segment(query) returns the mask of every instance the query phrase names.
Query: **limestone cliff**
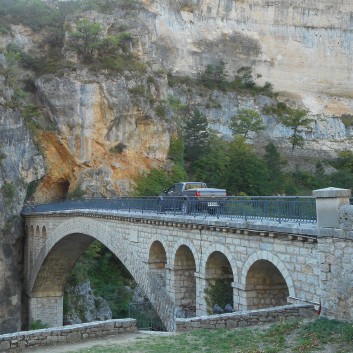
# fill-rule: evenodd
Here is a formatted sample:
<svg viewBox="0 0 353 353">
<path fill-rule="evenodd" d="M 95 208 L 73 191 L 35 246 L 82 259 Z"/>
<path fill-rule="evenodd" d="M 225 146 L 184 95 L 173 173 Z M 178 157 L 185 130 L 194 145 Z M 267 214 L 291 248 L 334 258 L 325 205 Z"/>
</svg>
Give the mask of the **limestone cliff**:
<svg viewBox="0 0 353 353">
<path fill-rule="evenodd" d="M 64 28 L 64 41 L 59 49 L 65 61 L 64 68 L 44 75 L 35 73 L 31 68 L 15 72 L 28 82 L 33 83 L 26 97 L 18 98 L 15 90 L 8 82 L 3 69 L 0 74 L 0 225 L 1 229 L 0 252 L 0 332 L 14 331 L 20 328 L 22 230 L 17 216 L 26 197 L 26 191 L 32 190 L 35 183 L 39 185 L 33 195 L 28 194 L 34 201 L 57 200 L 78 189 L 83 190 L 87 196 L 103 196 L 125 195 L 133 191 L 133 178 L 153 167 L 163 167 L 167 158 L 170 140 L 175 125 L 172 112 L 168 111 L 162 117 L 157 108 L 167 104 L 168 97 L 175 96 L 186 105 L 199 107 L 209 119 L 211 126 L 219 130 L 226 138 L 230 137 L 228 121 L 240 108 L 249 107 L 261 112 L 265 105 L 273 103 L 273 98 L 240 93 L 211 90 L 200 92 L 184 84 L 171 87 L 168 83 L 167 73 L 195 77 L 209 64 L 216 64 L 223 58 L 230 78 L 242 67 L 251 66 L 254 73 L 262 75 L 258 80 L 259 85 L 269 80 L 280 94 L 278 99 L 293 105 L 306 107 L 314 121 L 311 128 L 305 132 L 306 144 L 304 149 L 296 151 L 296 155 L 334 155 L 336 151 L 351 148 L 352 128 L 343 123 L 342 114 L 353 115 L 352 85 L 353 79 L 353 4 L 349 1 L 320 0 L 281 1 L 271 0 L 135 0 L 132 7 L 116 6 L 105 14 L 94 11 L 83 13 L 67 18 Z M 87 18 L 102 25 L 104 35 L 121 30 L 131 32 L 132 38 L 129 49 L 132 57 L 144 64 L 145 69 L 137 73 L 125 68 L 112 74 L 109 70 L 94 70 L 80 60 L 67 43 L 68 31 L 81 18 Z M 9 30 L 0 37 L 0 51 L 4 53 L 9 44 L 14 44 L 25 53 L 35 52 L 39 61 L 48 50 L 46 29 L 31 29 L 5 16 Z M 288 141 L 290 130 L 279 123 L 275 116 L 262 114 L 267 129 L 255 140 L 261 143 L 274 139 L 284 150 L 290 148 Z M 36 113 L 29 116 L 23 106 L 29 103 L 38 107 Z M 6 69 L 8 64 L 4 55 L 0 55 L 0 66 Z"/>
</svg>

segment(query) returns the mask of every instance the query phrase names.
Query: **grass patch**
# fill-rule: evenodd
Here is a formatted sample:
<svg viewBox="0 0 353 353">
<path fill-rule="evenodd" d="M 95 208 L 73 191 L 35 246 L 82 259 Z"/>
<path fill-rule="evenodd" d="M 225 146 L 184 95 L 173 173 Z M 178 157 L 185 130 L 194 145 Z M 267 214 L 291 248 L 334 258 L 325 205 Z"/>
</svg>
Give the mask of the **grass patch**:
<svg viewBox="0 0 353 353">
<path fill-rule="evenodd" d="M 332 320 L 320 318 L 312 322 L 296 321 L 289 321 L 277 323 L 268 327 L 245 328 L 239 329 L 227 329 L 207 330 L 203 329 L 171 336 L 155 336 L 143 337 L 133 342 L 105 347 L 99 346 L 75 352 L 108 353 L 118 352 L 123 353 L 181 353 L 193 353 L 197 352 L 208 353 L 266 353 L 295 352 L 304 353 L 318 350 L 322 351 L 328 345 L 334 344 L 335 348 L 334 352 L 344 353 L 353 352 L 353 325 L 349 323 L 344 323 Z"/>
</svg>

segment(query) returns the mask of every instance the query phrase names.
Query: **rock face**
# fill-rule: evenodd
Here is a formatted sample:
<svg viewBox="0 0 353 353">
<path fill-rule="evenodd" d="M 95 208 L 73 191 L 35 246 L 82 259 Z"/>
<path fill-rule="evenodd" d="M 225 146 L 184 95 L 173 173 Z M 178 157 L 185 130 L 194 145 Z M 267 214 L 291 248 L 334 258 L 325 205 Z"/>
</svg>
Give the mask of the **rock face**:
<svg viewBox="0 0 353 353">
<path fill-rule="evenodd" d="M 52 199 L 61 194 L 60 185 L 70 191 L 76 187 L 81 186 L 89 195 L 96 195 L 113 196 L 117 193 L 124 194 L 131 190 L 131 180 L 144 170 L 148 170 L 152 167 L 159 167 L 165 161 L 169 147 L 169 133 L 165 123 L 158 121 L 150 107 L 130 91 L 135 87 L 144 84 L 143 80 L 134 78 L 130 80 L 123 77 L 110 78 L 95 76 L 85 73 L 80 73 L 66 77 L 44 76 L 36 81 L 39 99 L 48 109 L 50 117 L 57 127 L 56 133 L 44 134 L 39 138 L 44 148 L 48 170 L 47 177 L 42 186 L 41 198 Z M 114 147 L 123 145 L 123 151 L 114 153 Z M 49 189 L 48 185 L 57 186 Z"/>
<path fill-rule="evenodd" d="M 329 0 L 320 1 L 306 0 L 297 2 L 285 1 L 244 0 L 240 1 L 228 0 L 220 0 L 216 2 L 208 0 L 192 1 L 181 1 L 172 6 L 161 0 L 145 0 L 145 6 L 154 14 L 153 29 L 149 38 L 141 38 L 145 43 L 148 57 L 150 57 L 152 48 L 167 67 L 174 72 L 180 74 L 195 74 L 203 70 L 206 65 L 217 63 L 221 57 L 227 64 L 227 70 L 231 77 L 240 67 L 251 66 L 254 72 L 262 75 L 258 82 L 270 81 L 282 99 L 307 108 L 315 122 L 305 136 L 309 141 L 305 153 L 312 149 L 330 151 L 342 150 L 350 147 L 347 141 L 353 132 L 343 124 L 340 115 L 353 113 L 352 86 L 353 72 L 352 68 L 353 40 L 353 4 L 345 1 L 333 2 Z M 289 131 L 269 117 L 264 117 L 268 128 L 264 135 L 276 139 L 288 139 Z M 260 106 L 250 98 L 249 102 L 239 102 L 241 98 L 232 101 L 232 110 L 249 105 L 255 109 Z M 229 118 L 231 112 L 223 110 L 213 110 L 208 116 Z M 224 97 L 223 101 L 227 104 L 231 97 Z M 220 105 L 224 106 L 221 98 Z"/>
<path fill-rule="evenodd" d="M 87 322 L 108 320 L 112 318 L 112 313 L 107 302 L 101 297 L 94 296 L 89 281 L 79 285 L 70 288 L 65 292 L 65 301 L 64 324 L 70 325 Z"/>
<path fill-rule="evenodd" d="M 353 4 L 346 1 L 323 0 L 319 3 L 313 0 L 293 1 L 235 0 L 220 0 L 216 2 L 210 0 L 188 1 L 179 1 L 173 7 L 162 0 L 144 0 L 145 5 L 154 15 L 153 40 L 164 63 L 175 72 L 184 73 L 195 73 L 208 63 L 212 63 L 222 57 L 228 64 L 227 69 L 230 74 L 235 73 L 237 69 L 243 66 L 253 66 L 255 71 L 262 74 L 262 80 L 273 83 L 276 90 L 285 92 L 303 101 L 314 114 L 323 113 L 339 115 L 353 110 L 351 84 L 353 76 L 352 70 Z"/>
<path fill-rule="evenodd" d="M 0 156 L 0 274 L 0 333 L 19 331 L 21 327 L 22 271 L 23 264 L 22 260 L 24 240 L 21 218 L 19 216 L 26 193 L 26 183 L 41 178 L 44 174 L 44 168 L 43 159 L 36 150 L 30 135 L 18 113 L 12 110 L 0 107 Z"/>
</svg>

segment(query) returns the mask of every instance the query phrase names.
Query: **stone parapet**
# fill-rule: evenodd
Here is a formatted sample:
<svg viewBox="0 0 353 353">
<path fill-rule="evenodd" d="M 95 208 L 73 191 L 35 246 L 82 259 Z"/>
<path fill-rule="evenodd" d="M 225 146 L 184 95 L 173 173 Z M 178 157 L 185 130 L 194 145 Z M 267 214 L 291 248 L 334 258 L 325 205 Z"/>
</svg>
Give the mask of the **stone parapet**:
<svg viewBox="0 0 353 353">
<path fill-rule="evenodd" d="M 294 305 L 288 305 L 265 309 L 254 310 L 245 312 L 239 312 L 216 315 L 204 316 L 185 319 L 176 319 L 176 331 L 188 331 L 202 328 L 207 329 L 230 328 L 253 326 L 265 323 L 270 323 L 283 320 L 287 320 L 311 317 L 316 315 L 313 304 L 296 304 Z"/>
<path fill-rule="evenodd" d="M 339 228 L 340 224 L 339 215 L 339 210 L 341 206 L 349 204 L 349 199 L 351 195 L 351 190 L 329 187 L 330 188 L 319 189 L 313 191 L 313 196 L 316 197 L 317 224 L 319 227 L 330 228 Z"/>
<path fill-rule="evenodd" d="M 28 331 L 17 332 L 9 334 L 0 335 L 0 352 L 18 352 L 28 348 L 30 348 L 60 343 L 66 343 L 91 339 L 112 335 L 131 333 L 137 331 L 135 319 L 117 319 L 100 322 L 94 322 L 61 327 Z"/>
</svg>

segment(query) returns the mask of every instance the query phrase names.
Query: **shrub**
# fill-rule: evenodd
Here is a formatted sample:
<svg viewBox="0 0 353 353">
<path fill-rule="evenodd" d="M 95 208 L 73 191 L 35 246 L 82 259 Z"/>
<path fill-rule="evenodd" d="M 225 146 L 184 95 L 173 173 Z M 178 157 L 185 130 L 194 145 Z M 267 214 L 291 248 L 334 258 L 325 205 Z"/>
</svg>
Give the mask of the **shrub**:
<svg viewBox="0 0 353 353">
<path fill-rule="evenodd" d="M 119 142 L 119 143 L 110 149 L 110 151 L 114 153 L 121 154 L 127 147 L 128 146 L 121 142 Z"/>
<path fill-rule="evenodd" d="M 142 85 L 136 85 L 136 86 L 130 89 L 129 88 L 129 92 L 133 94 L 133 95 L 142 96 L 142 97 L 145 96 L 146 91 L 144 86 Z"/>
<path fill-rule="evenodd" d="M 80 187 L 76 187 L 73 191 L 67 193 L 66 198 L 69 199 L 80 199 L 84 196 L 85 192 Z"/>
<path fill-rule="evenodd" d="M 30 325 L 30 330 L 35 330 L 48 328 L 48 324 L 44 323 L 40 320 L 37 320 L 33 321 Z"/>
<path fill-rule="evenodd" d="M 207 305 L 209 309 L 213 308 L 216 303 L 223 308 L 228 304 L 232 304 L 233 302 L 232 293 L 231 280 L 224 278 L 218 278 L 213 281 L 209 283 L 208 287 L 204 289 L 205 294 L 205 298 Z"/>
<path fill-rule="evenodd" d="M 353 126 L 353 115 L 351 114 L 343 114 L 341 117 L 341 119 L 346 128 L 349 128 Z"/>
<path fill-rule="evenodd" d="M 143 174 L 136 180 L 136 186 L 135 191 L 138 196 L 156 196 L 160 194 L 162 190 L 169 186 L 169 180 L 168 176 L 166 172 L 160 169 L 153 169 L 148 173 Z"/>
<path fill-rule="evenodd" d="M 166 118 L 167 114 L 167 110 L 165 105 L 163 104 L 158 105 L 155 109 L 155 112 L 158 117 L 164 119 Z"/>
<path fill-rule="evenodd" d="M 3 195 L 7 200 L 11 200 L 15 197 L 16 189 L 14 183 L 12 182 L 7 183 L 5 182 L 2 187 L 1 190 Z"/>
<path fill-rule="evenodd" d="M 34 193 L 35 193 L 38 186 L 40 182 L 40 180 L 33 180 L 27 185 L 27 189 L 26 194 L 25 201 L 28 201 Z"/>
</svg>

